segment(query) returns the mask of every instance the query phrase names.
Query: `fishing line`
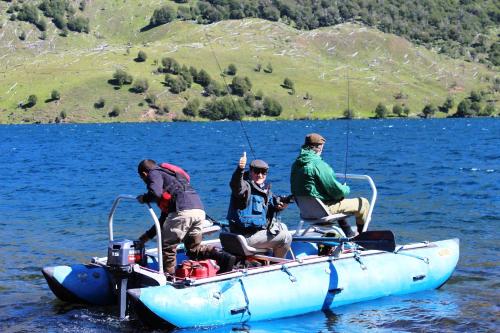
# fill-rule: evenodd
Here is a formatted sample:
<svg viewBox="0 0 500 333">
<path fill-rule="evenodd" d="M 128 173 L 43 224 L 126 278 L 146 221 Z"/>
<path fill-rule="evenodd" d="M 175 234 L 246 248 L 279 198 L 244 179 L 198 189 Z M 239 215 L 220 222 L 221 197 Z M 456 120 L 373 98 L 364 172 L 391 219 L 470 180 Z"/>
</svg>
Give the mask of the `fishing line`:
<svg viewBox="0 0 500 333">
<path fill-rule="evenodd" d="M 345 184 L 347 180 L 347 172 L 348 158 L 349 144 L 350 124 L 351 116 L 352 118 L 350 107 L 350 82 L 348 68 L 347 71 L 346 75 L 347 81 L 347 125 L 346 142 L 345 159 L 344 176 L 344 180 Z"/>
<path fill-rule="evenodd" d="M 208 37 L 208 35 L 205 29 L 203 29 L 204 33 L 210 49 L 218 67 L 225 86 L 227 93 L 229 96 L 233 105 L 234 109 L 237 110 L 237 108 L 236 104 L 232 98 L 230 89 L 225 79 L 225 77 L 224 73 L 213 48 Z M 253 159 L 256 159 L 256 155 L 252 145 L 249 137 L 241 119 L 239 119 L 239 122 L 245 137 L 248 143 Z"/>
</svg>

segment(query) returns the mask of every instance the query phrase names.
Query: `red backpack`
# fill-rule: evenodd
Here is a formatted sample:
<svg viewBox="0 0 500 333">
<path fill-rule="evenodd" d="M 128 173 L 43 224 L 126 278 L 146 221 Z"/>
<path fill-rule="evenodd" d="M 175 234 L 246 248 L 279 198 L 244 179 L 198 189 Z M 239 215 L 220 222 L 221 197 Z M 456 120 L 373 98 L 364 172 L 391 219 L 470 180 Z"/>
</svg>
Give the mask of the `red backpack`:
<svg viewBox="0 0 500 333">
<path fill-rule="evenodd" d="M 190 176 L 183 169 L 178 166 L 172 164 L 166 163 L 162 163 L 161 162 L 160 167 L 169 171 L 174 174 L 178 181 L 180 177 L 186 179 L 188 184 L 190 181 Z M 163 192 L 162 196 L 158 204 L 159 208 L 164 212 L 168 212 L 172 196 L 169 192 L 165 191 L 166 192 Z"/>
</svg>

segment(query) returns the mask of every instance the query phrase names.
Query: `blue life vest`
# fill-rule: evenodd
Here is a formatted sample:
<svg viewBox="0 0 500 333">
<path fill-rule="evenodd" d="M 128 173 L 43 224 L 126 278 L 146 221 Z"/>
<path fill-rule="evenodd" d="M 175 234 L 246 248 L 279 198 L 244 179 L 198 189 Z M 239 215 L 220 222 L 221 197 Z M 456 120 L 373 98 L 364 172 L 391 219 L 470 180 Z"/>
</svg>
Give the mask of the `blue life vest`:
<svg viewBox="0 0 500 333">
<path fill-rule="evenodd" d="M 247 201 L 245 208 L 239 210 L 234 197 L 232 197 L 227 217 L 231 225 L 232 224 L 238 229 L 265 229 L 267 225 L 268 202 L 265 201 L 269 198 L 270 193 L 266 194 L 257 190 L 251 185 L 251 193 Z"/>
</svg>

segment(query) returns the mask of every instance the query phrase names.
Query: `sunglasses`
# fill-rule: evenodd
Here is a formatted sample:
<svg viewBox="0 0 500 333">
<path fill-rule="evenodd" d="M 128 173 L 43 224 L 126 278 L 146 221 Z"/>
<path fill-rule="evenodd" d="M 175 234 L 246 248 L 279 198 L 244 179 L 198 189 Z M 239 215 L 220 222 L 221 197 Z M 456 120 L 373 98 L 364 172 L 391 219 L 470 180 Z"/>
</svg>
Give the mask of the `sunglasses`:
<svg viewBox="0 0 500 333">
<path fill-rule="evenodd" d="M 257 168 L 252 168 L 252 172 L 255 172 L 253 173 L 258 174 L 267 175 L 268 171 L 267 169 Z"/>
</svg>

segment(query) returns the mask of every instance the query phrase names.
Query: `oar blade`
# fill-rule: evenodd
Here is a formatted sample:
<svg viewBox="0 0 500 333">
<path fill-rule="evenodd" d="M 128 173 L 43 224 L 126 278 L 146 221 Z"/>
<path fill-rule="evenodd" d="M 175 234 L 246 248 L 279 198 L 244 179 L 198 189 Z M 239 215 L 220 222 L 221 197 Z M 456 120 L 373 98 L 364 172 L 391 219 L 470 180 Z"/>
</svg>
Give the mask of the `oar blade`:
<svg viewBox="0 0 500 333">
<path fill-rule="evenodd" d="M 392 252 L 395 250 L 396 246 L 394 233 L 389 230 L 375 230 L 373 231 L 366 231 L 351 239 L 352 241 L 361 245 L 366 249 L 373 250 L 378 250 Z"/>
</svg>

